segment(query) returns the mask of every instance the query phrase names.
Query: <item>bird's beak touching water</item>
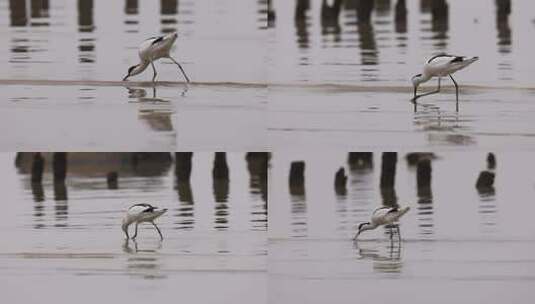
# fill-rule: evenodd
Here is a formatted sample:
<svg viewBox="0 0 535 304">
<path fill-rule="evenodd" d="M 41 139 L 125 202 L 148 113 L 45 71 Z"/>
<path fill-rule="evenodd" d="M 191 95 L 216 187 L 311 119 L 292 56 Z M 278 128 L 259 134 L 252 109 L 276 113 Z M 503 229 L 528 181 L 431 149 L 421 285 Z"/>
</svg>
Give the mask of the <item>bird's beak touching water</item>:
<svg viewBox="0 0 535 304">
<path fill-rule="evenodd" d="M 126 81 L 127 79 L 130 75 L 126 75 L 123 79 L 123 81 Z"/>
</svg>

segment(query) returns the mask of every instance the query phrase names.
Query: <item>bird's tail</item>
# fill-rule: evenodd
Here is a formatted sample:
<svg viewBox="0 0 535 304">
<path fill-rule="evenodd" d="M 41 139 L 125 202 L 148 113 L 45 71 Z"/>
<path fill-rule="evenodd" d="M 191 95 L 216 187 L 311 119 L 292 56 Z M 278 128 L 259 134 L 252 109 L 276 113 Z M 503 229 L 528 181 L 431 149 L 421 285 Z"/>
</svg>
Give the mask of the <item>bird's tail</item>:
<svg viewBox="0 0 535 304">
<path fill-rule="evenodd" d="M 158 209 L 153 212 L 158 215 L 156 216 L 158 217 L 162 215 L 167 212 L 168 209 L 166 208 L 162 209 Z"/>
<path fill-rule="evenodd" d="M 400 216 L 404 215 L 406 213 L 411 209 L 409 208 L 411 207 L 407 206 L 403 208 L 401 208 L 399 212 L 400 212 Z"/>
</svg>

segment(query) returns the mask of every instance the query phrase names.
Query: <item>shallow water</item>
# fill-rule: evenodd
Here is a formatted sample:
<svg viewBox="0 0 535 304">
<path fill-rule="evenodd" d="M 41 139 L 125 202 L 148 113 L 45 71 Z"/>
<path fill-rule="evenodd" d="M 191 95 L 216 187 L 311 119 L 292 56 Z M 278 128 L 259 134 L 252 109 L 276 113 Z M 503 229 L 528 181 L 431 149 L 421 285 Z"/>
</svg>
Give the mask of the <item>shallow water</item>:
<svg viewBox="0 0 535 304">
<path fill-rule="evenodd" d="M 210 84 L 185 86 L 169 83 L 153 87 L 145 83 L 135 83 L 131 86 L 114 82 L 36 82 L 26 82 L 22 84 L 5 86 L 0 95 L 4 101 L 0 104 L 0 128 L 10 131 L 0 138 L 0 150 L 8 151 L 19 150 L 101 151 L 183 151 L 220 149 L 229 151 L 266 150 L 265 112 L 266 89 L 253 85 L 242 86 Z"/>
<path fill-rule="evenodd" d="M 375 2 L 375 7 L 369 14 L 370 19 L 367 23 L 365 3 L 361 11 L 357 10 L 357 1 L 343 1 L 338 19 L 328 15 L 333 14 L 332 9 L 322 7 L 322 3 L 334 3 L 342 1 L 305 0 L 295 1 L 273 0 L 273 6 L 276 16 L 273 28 L 269 30 L 269 37 L 272 62 L 270 66 L 270 80 L 277 83 L 354 84 L 373 82 L 385 85 L 399 85 L 410 86 L 410 77 L 421 72 L 421 66 L 433 53 L 444 52 L 469 56 L 479 56 L 481 60 L 465 70 L 455 73 L 460 83 L 493 86 L 507 84 L 533 87 L 532 72 L 535 68 L 535 63 L 530 59 L 535 47 L 530 41 L 535 32 L 535 26 L 531 13 L 535 5 L 529 1 L 512 1 L 510 14 L 498 4 L 508 2 L 479 0 L 469 1 L 456 0 L 440 1 L 446 3 L 447 9 L 440 7 L 436 10 L 449 16 L 432 18 L 432 1 L 406 1 L 406 14 L 400 13 L 399 1 L 384 0 L 363 2 Z M 301 10 L 303 17 L 295 19 L 297 3 L 308 3 L 310 8 Z M 363 16 L 359 22 L 358 16 L 361 12 Z"/>
<path fill-rule="evenodd" d="M 363 233 L 356 244 L 351 241 L 358 223 L 368 221 L 373 210 L 381 206 L 383 200 L 391 201 L 390 195 L 382 195 L 379 186 L 382 155 L 375 153 L 372 165 L 362 164 L 352 169 L 347 164 L 347 154 L 339 152 L 301 152 L 274 153 L 270 180 L 269 241 L 269 296 L 271 302 L 322 303 L 328 301 L 347 303 L 376 301 L 378 293 L 385 302 L 408 299 L 415 303 L 442 302 L 470 303 L 482 301 L 493 303 L 521 301 L 527 297 L 534 280 L 535 227 L 530 218 L 535 209 L 529 198 L 535 195 L 534 167 L 529 153 L 497 153 L 496 181 L 493 191 L 477 191 L 475 185 L 479 172 L 486 169 L 486 153 L 470 153 L 438 152 L 432 163 L 432 182 L 429 191 L 418 191 L 416 183 L 416 168 L 409 166 L 402 153 L 398 154 L 395 194 L 398 204 L 412 208 L 399 222 L 403 242 L 391 241 L 386 229 L 381 228 Z M 287 184 L 290 161 L 305 160 L 305 188 L 291 190 Z M 334 190 L 334 173 L 343 166 L 348 176 L 346 192 Z"/>
<path fill-rule="evenodd" d="M 90 0 L 72 1 L 4 1 L 0 3 L 0 42 L 7 47 L 0 49 L 0 57 L 4 67 L 0 73 L 0 101 L 2 128 L 14 130 L 0 139 L 0 151 L 36 150 L 114 151 L 188 151 L 195 150 L 258 151 L 266 149 L 265 123 L 262 105 L 266 103 L 265 38 L 265 1 L 187 1 L 165 0 L 155 2 Z M 187 87 L 182 84 L 184 80 L 177 67 L 168 60 L 159 60 L 156 64 L 159 81 L 155 95 L 149 82 L 153 74 L 150 68 L 126 82 L 121 82 L 130 66 L 138 63 L 138 45 L 149 37 L 175 31 L 180 35 L 171 54 L 181 63 L 193 84 Z"/>
<path fill-rule="evenodd" d="M 73 1 L 65 0 L 33 1 L 31 6 L 27 1 L 2 1 L 0 8 L 0 40 L 5 47 L 0 50 L 0 57 L 6 66 L 0 73 L 0 79 L 12 79 L 99 80 L 103 81 L 120 80 L 126 75 L 128 67 L 138 63 L 137 49 L 140 43 L 150 37 L 164 33 L 176 31 L 179 36 L 172 54 L 181 64 L 192 81 L 249 82 L 259 82 L 265 80 L 263 65 L 264 40 L 260 8 L 265 6 L 262 2 L 242 0 L 216 0 L 190 1 L 164 0 L 155 2 L 90 0 Z M 177 67 L 171 62 L 160 60 L 157 64 L 158 80 L 183 81 Z M 153 74 L 150 69 L 130 80 L 150 80 Z"/>
<path fill-rule="evenodd" d="M 417 104 L 411 102 L 409 89 L 401 87 L 373 87 L 305 86 L 304 89 L 281 87 L 270 90 L 270 96 L 268 122 L 268 136 L 270 144 L 274 149 L 285 149 L 296 150 L 303 147 L 329 149 L 354 150 L 360 151 L 375 150 L 409 149 L 418 151 L 439 149 L 468 150 L 508 149 L 513 146 L 517 150 L 531 150 L 535 148 L 533 119 L 535 115 L 535 108 L 532 103 L 533 91 L 524 89 L 466 87 L 461 89 L 462 94 L 456 112 L 455 92 L 453 88 L 445 88 L 442 93 L 418 99 Z"/>
<path fill-rule="evenodd" d="M 237 296 L 248 303 L 266 303 L 267 206 L 256 178 L 249 175 L 244 153 L 228 153 L 229 179 L 223 187 L 217 182 L 213 183 L 211 176 L 213 153 L 194 153 L 190 187 L 175 189 L 172 164 L 163 163 L 147 166 L 141 163 L 136 168 L 116 157 L 98 158 L 99 166 L 70 163 L 66 186 L 55 186 L 50 173 L 46 172 L 42 187 L 31 186 L 27 164 L 15 169 L 14 154 L 0 154 L 5 190 L 3 209 L 10 216 L 0 223 L 0 281 L 4 297 L 15 302 L 38 303 L 45 299 L 61 296 L 61 303 L 74 302 L 88 303 L 116 301 L 136 303 L 151 301 L 167 301 L 173 293 L 183 301 L 199 303 L 234 303 Z M 157 221 L 165 239 L 160 243 L 158 235 L 150 225 L 141 225 L 137 241 L 125 243 L 120 223 L 124 210 L 134 202 L 148 202 L 170 210 Z M 105 174 L 114 170 L 119 173 L 118 189 L 108 188 Z M 69 154 L 69 159 L 79 158 L 74 154 Z M 101 294 L 94 290 L 107 290 Z"/>
</svg>

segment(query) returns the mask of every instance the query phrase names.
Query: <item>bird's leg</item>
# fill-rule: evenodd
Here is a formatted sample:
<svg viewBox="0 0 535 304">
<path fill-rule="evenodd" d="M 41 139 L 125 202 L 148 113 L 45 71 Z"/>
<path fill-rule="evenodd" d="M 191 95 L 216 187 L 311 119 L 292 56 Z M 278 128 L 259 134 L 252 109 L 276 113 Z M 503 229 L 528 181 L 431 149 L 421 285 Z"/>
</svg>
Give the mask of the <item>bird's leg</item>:
<svg viewBox="0 0 535 304">
<path fill-rule="evenodd" d="M 456 90 L 456 109 L 457 113 L 459 111 L 458 102 L 459 102 L 458 95 L 458 85 L 454 78 L 453 78 L 451 74 L 449 76 L 453 82 L 455 86 Z"/>
<path fill-rule="evenodd" d="M 163 236 L 160 230 L 157 225 L 153 222 L 151 222 L 156 229 L 160 236 L 161 240 L 163 240 Z"/>
<path fill-rule="evenodd" d="M 135 228 L 135 232 L 132 238 L 132 240 L 135 240 L 136 236 L 137 238 L 138 228 L 138 224 L 136 221 Z"/>
<path fill-rule="evenodd" d="M 183 75 L 188 83 L 190 82 L 190 80 L 181 66 L 177 61 L 170 56 L 168 58 L 172 60 L 180 69 Z"/>
<path fill-rule="evenodd" d="M 397 229 L 398 237 L 398 241 L 401 242 L 400 230 L 399 225 L 398 223 Z"/>
<path fill-rule="evenodd" d="M 389 226 L 390 234 L 390 240 L 394 239 L 393 238 L 393 231 L 392 226 Z"/>
<path fill-rule="evenodd" d="M 153 75 L 152 82 L 156 82 L 155 81 L 157 75 L 157 72 L 154 65 L 153 61 L 151 60 L 150 62 L 154 73 Z"/>
<path fill-rule="evenodd" d="M 125 231 L 124 229 L 124 231 L 126 235 L 126 239 L 128 243 L 129 237 L 128 230 L 128 226 Z"/>
</svg>

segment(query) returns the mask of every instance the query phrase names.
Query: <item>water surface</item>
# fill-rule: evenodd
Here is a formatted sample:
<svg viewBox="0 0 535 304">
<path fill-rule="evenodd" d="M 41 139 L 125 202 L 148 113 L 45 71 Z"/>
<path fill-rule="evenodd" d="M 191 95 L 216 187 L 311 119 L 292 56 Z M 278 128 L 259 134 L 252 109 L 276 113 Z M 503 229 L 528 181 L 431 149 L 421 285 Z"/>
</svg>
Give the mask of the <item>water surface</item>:
<svg viewBox="0 0 535 304">
<path fill-rule="evenodd" d="M 480 171 L 487 170 L 486 153 L 464 153 L 440 152 L 432 162 L 431 187 L 417 188 L 416 169 L 406 161 L 404 153 L 398 153 L 395 188 L 388 191 L 381 191 L 379 184 L 382 163 L 380 153 L 375 153 L 371 162 L 364 161 L 347 164 L 347 153 L 325 151 L 318 153 L 301 151 L 273 154 L 270 187 L 269 273 L 269 297 L 272 302 L 321 303 L 328 301 L 347 303 L 376 301 L 378 293 L 386 303 L 403 299 L 418 303 L 471 303 L 483 300 L 490 303 L 522 301 L 528 297 L 534 280 L 535 231 L 529 215 L 535 210 L 530 200 L 535 190 L 530 153 L 496 153 L 497 165 L 493 171 L 496 175 L 494 188 L 477 190 L 475 184 Z M 385 227 L 363 233 L 356 244 L 351 241 L 358 223 L 368 221 L 373 210 L 381 206 L 394 203 L 412 208 L 401 220 L 400 228 L 403 242 L 391 241 Z M 292 161 L 305 161 L 304 183 L 302 187 L 288 187 L 289 166 Z M 346 189 L 334 188 L 334 174 L 342 166 L 348 178 Z"/>
</svg>

